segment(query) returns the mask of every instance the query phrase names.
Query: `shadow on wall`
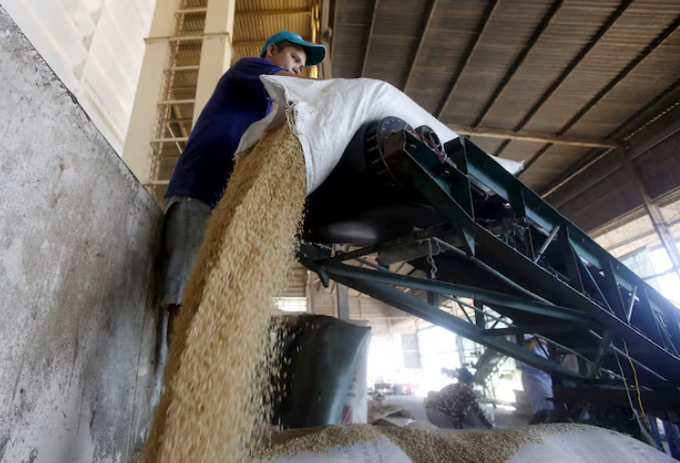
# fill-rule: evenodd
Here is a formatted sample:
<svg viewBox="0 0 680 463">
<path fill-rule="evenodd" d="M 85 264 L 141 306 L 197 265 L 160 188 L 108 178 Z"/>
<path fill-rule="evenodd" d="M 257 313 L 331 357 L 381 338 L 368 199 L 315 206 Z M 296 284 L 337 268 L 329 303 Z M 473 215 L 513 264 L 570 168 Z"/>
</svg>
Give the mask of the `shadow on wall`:
<svg viewBox="0 0 680 463">
<path fill-rule="evenodd" d="M 0 290 L 0 420 L 0 462 L 94 462 L 127 461 L 140 442 L 150 417 L 149 403 L 156 386 L 155 348 L 157 326 L 155 258 L 158 250 L 162 211 L 129 171 L 4 10 L 0 7 L 0 130 L 3 134 L 0 149 Z"/>
</svg>

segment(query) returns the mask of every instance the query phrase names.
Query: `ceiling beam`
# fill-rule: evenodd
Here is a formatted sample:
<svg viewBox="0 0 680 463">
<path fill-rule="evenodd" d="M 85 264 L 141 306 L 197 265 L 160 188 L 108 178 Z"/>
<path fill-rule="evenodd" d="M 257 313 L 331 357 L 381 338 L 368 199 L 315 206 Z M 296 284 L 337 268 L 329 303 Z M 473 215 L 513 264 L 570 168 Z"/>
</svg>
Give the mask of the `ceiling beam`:
<svg viewBox="0 0 680 463">
<path fill-rule="evenodd" d="M 668 102 L 673 100 L 680 101 L 680 78 L 668 87 L 657 95 L 610 133 L 606 138 L 609 140 L 627 140 L 633 137 L 639 131 L 667 113 L 667 112 L 678 104 L 674 105 L 670 108 Z M 640 120 L 645 114 L 655 113 L 655 117 L 642 124 Z M 637 121 L 637 126 L 633 126 Z"/>
<path fill-rule="evenodd" d="M 478 127 L 484 120 L 493 105 L 497 100 L 510 81 L 521 66 L 543 33 L 548 27 L 555 17 L 565 0 L 555 0 L 547 11 L 527 42 L 508 70 L 479 114 L 472 124 L 472 127 Z"/>
<path fill-rule="evenodd" d="M 312 13 L 311 8 L 297 8 L 295 9 L 278 9 L 257 11 L 237 12 L 235 14 L 235 19 L 255 18 L 277 16 L 311 15 Z"/>
<path fill-rule="evenodd" d="M 370 48 L 375 28 L 376 19 L 379 6 L 379 0 L 374 0 L 373 9 L 370 26 L 365 48 L 364 58 L 362 64 L 361 72 L 360 77 L 364 77 L 367 66 L 370 50 Z"/>
<path fill-rule="evenodd" d="M 663 111 L 649 122 L 638 129 L 624 139 L 625 147 L 628 151 L 629 158 L 632 160 L 680 131 L 680 100 Z M 613 151 L 609 149 L 603 152 L 597 152 L 585 162 L 578 162 L 568 169 L 564 175 L 558 179 L 540 194 L 544 198 L 553 194 Z M 611 169 L 603 171 L 599 176 L 581 184 L 567 195 L 563 197 L 558 201 L 553 203 L 554 207 L 559 207 L 612 173 L 619 167 L 616 163 Z M 680 88 L 680 80 L 671 86 Z"/>
<path fill-rule="evenodd" d="M 624 153 L 631 161 L 667 139 L 680 133 L 680 101 L 673 108 L 664 113 L 664 117 L 657 119 L 636 134 L 628 145 L 615 150 L 607 150 L 605 154 L 575 173 L 570 180 L 585 171 L 596 162 L 608 155 L 616 156 L 618 152 Z M 612 162 L 595 175 L 590 176 L 587 182 L 576 182 L 573 187 L 559 194 L 554 206 L 559 207 L 585 191 L 617 170 L 623 165 L 619 162 Z M 567 180 L 558 187 L 549 189 L 545 195 L 553 193 L 569 181 Z M 669 156 L 674 155 L 669 152 Z"/>
<path fill-rule="evenodd" d="M 552 84 L 541 96 L 531 109 L 525 115 L 521 121 L 515 126 L 514 130 L 518 131 L 524 128 L 524 127 L 554 93 L 557 89 L 607 32 L 621 15 L 626 10 L 633 0 L 624 0 L 615 11 L 611 14 L 607 20 L 594 35 L 590 38 L 586 44 Z"/>
<path fill-rule="evenodd" d="M 551 142 L 547 143 L 539 149 L 529 161 L 525 163 L 524 168 L 518 173 L 517 178 L 521 178 L 525 175 L 529 168 L 530 168 L 546 155 L 547 151 L 555 144 Z"/>
<path fill-rule="evenodd" d="M 485 329 L 481 332 L 485 336 L 500 336 L 521 335 L 527 333 L 531 334 L 536 333 L 542 334 L 549 333 L 560 333 L 572 331 L 576 329 L 577 325 L 566 323 L 562 323 L 558 324 L 541 325 L 533 326 Z"/>
<path fill-rule="evenodd" d="M 475 128 L 468 126 L 464 126 L 451 124 L 447 126 L 460 135 L 464 135 L 489 138 L 500 138 L 510 140 L 515 140 L 540 143 L 551 143 L 553 144 L 586 147 L 607 148 L 617 147 L 617 145 L 594 139 L 570 137 L 559 137 L 551 134 L 524 132 L 518 133 L 511 130 L 494 128 L 479 127 Z"/>
<path fill-rule="evenodd" d="M 630 74 L 634 69 L 669 37 L 680 25 L 680 15 L 678 15 L 671 24 L 664 29 L 654 40 L 647 45 L 647 47 L 623 69 L 602 89 L 558 132 L 558 135 L 563 135 L 572 127 L 588 112 L 607 95 L 610 91 Z"/>
<path fill-rule="evenodd" d="M 232 43 L 232 47 L 253 47 L 251 46 L 261 47 L 263 46 L 267 39 L 268 38 L 264 38 L 260 40 L 250 41 L 244 41 L 236 42 Z M 303 39 L 307 41 L 311 41 L 311 38 L 307 37 L 303 37 Z"/>
<path fill-rule="evenodd" d="M 412 60 L 409 70 L 406 82 L 403 88 L 403 92 L 407 93 L 408 88 L 412 81 L 415 68 L 417 63 L 418 57 L 423 47 L 427 33 L 431 25 L 436 7 L 439 0 L 431 0 L 429 5 L 429 9 L 427 13 L 427 19 L 421 33 L 419 40 L 418 45 Z"/>
<path fill-rule="evenodd" d="M 639 193 L 646 211 L 669 257 L 676 272 L 680 271 L 680 253 L 676 245 L 674 237 L 672 235 L 660 209 L 654 202 L 648 191 L 643 179 L 639 171 L 632 162 L 628 154 L 621 150 L 617 150 L 618 154 L 623 166 L 627 172 L 629 177 L 637 187 Z"/>
<path fill-rule="evenodd" d="M 445 95 L 439 107 L 435 113 L 435 117 L 440 118 L 447 108 L 454 93 L 460 77 L 463 73 L 465 68 L 468 64 L 482 39 L 486 31 L 491 18 L 501 0 L 490 0 L 484 13 L 478 24 L 476 31 L 462 56 L 460 61 L 449 85 Z"/>
<path fill-rule="evenodd" d="M 511 142 L 513 140 L 508 139 L 504 139 L 504 140 L 499 146 L 493 154 L 495 156 L 500 156 L 505 149 Z"/>
</svg>

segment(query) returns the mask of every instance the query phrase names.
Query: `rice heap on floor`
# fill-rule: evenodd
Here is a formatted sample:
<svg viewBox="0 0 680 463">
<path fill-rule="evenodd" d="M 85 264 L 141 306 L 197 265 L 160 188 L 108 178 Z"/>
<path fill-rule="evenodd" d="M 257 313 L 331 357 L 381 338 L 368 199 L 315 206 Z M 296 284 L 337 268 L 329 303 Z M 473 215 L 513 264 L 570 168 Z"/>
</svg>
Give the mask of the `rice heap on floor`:
<svg viewBox="0 0 680 463">
<path fill-rule="evenodd" d="M 381 427 L 364 424 L 342 425 L 287 431 L 273 436 L 272 446 L 259 448 L 255 456 L 258 460 L 268 460 L 287 455 L 291 456 L 302 452 L 322 453 L 338 447 L 349 447 L 358 442 L 378 440 L 382 435 L 388 438 L 402 449 L 414 463 L 503 463 L 510 459 L 523 445 L 531 442 L 540 443 L 545 435 L 576 431 L 586 431 L 594 428 L 589 426 L 562 423 L 509 429 L 457 431 L 418 427 Z"/>
<path fill-rule="evenodd" d="M 282 289 L 294 260 L 295 238 L 301 222 L 306 194 L 304 157 L 300 144 L 288 125 L 271 130 L 248 154 L 239 158 L 223 198 L 213 213 L 195 266 L 187 287 L 173 337 L 164 374 L 165 392 L 155 410 L 151 434 L 140 460 L 145 463 L 216 463 L 239 462 L 248 460 L 257 422 L 265 422 L 269 415 L 266 384 L 269 377 L 268 353 L 271 349 L 269 338 L 272 297 Z"/>
</svg>

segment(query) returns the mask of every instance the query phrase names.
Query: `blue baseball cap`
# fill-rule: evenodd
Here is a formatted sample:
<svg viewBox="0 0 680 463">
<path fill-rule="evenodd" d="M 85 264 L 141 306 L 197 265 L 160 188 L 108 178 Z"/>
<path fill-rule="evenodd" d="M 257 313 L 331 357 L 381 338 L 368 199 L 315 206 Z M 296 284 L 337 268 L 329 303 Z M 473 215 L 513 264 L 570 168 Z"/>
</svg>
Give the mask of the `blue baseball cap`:
<svg viewBox="0 0 680 463">
<path fill-rule="evenodd" d="M 317 65 L 323 62 L 326 56 L 326 46 L 305 41 L 300 35 L 290 31 L 285 30 L 277 33 L 269 37 L 262 48 L 261 57 L 265 57 L 267 48 L 271 44 L 277 44 L 283 41 L 287 41 L 299 45 L 304 48 L 307 56 L 307 60 L 306 65 L 312 66 Z"/>
</svg>

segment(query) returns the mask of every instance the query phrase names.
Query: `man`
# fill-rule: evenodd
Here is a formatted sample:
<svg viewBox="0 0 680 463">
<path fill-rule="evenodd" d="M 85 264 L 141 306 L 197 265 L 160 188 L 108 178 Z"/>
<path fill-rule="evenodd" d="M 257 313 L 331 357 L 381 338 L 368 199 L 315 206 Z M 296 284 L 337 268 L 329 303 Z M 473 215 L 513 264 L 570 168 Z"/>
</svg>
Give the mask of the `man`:
<svg viewBox="0 0 680 463">
<path fill-rule="evenodd" d="M 463 429 L 464 425 L 464 421 L 470 411 L 474 412 L 477 417 L 486 428 L 493 428 L 493 426 L 486 417 L 483 411 L 477 403 L 473 387 L 474 383 L 474 378 L 470 371 L 465 368 L 458 369 L 458 382 L 445 387 L 431 398 L 428 398 L 425 404 L 426 410 L 426 416 L 431 423 L 440 428 L 449 429 Z"/>
<path fill-rule="evenodd" d="M 520 362 L 518 366 L 522 373 L 522 383 L 525 394 L 530 403 L 533 415 L 529 424 L 535 424 L 544 423 L 550 421 L 551 413 L 554 408 L 554 403 L 548 399 L 553 399 L 552 378 L 548 373 Z M 524 334 L 526 348 L 530 351 L 539 356 L 547 359 L 549 355 L 546 341 L 538 338 L 531 334 Z"/>
<path fill-rule="evenodd" d="M 172 175 L 165 197 L 167 206 L 164 234 L 166 258 L 166 276 L 162 305 L 169 311 L 168 334 L 172 331 L 172 322 L 180 306 L 184 290 L 202 242 L 208 218 L 222 196 L 234 166 L 234 155 L 242 136 L 251 124 L 265 117 L 272 109 L 272 103 L 260 79 L 260 75 L 279 75 L 299 77 L 306 65 L 318 65 L 326 58 L 325 46 L 304 41 L 299 35 L 289 31 L 283 31 L 269 37 L 262 49 L 260 57 L 249 57 L 239 60 L 220 79 L 213 94 L 200 115 Z"/>
</svg>

